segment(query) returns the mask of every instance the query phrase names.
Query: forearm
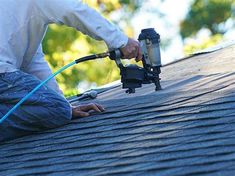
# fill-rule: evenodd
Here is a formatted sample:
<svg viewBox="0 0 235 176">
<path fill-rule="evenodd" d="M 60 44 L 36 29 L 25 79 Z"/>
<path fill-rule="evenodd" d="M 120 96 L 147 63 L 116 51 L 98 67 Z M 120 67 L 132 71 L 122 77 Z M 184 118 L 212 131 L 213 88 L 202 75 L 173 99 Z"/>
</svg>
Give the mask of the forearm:
<svg viewBox="0 0 235 176">
<path fill-rule="evenodd" d="M 64 24 L 72 27 L 96 39 L 100 40 L 104 40 L 110 49 L 119 48 L 124 46 L 127 44 L 128 40 L 127 36 L 125 35 L 114 25 L 101 16 L 98 12 L 88 6 L 80 0 L 49 0 L 49 4 L 47 0 L 36 1 L 36 2 L 40 8 L 45 19 L 50 23 Z"/>
</svg>

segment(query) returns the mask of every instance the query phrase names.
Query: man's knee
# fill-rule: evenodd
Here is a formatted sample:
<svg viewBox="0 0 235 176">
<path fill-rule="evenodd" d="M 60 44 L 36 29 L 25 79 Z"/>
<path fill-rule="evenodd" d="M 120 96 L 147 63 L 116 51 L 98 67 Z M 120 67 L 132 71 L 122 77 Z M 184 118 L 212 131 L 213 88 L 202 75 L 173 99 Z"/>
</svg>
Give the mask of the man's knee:
<svg viewBox="0 0 235 176">
<path fill-rule="evenodd" d="M 67 123 L 71 120 L 72 116 L 72 110 L 70 105 L 68 101 L 64 98 L 59 95 L 49 96 L 44 95 L 43 97 L 44 99 L 45 104 L 43 106 L 47 112 L 44 113 L 46 113 L 46 117 L 42 118 L 46 121 L 50 122 L 52 126 L 48 126 L 50 127 L 59 126 Z"/>
<path fill-rule="evenodd" d="M 31 96 L 10 115 L 4 122 L 0 124 L 0 128 L 3 133 L 6 133 L 5 139 L 13 138 L 15 137 L 24 135 L 33 132 L 56 127 L 63 125 L 67 123 L 71 120 L 72 116 L 72 111 L 70 105 L 65 98 L 45 86 L 43 86 Z M 6 84 L 5 87 L 10 86 L 12 88 L 8 90 L 1 94 L 0 98 L 1 102 L 0 109 L 0 115 L 3 116 L 22 98 L 30 91 L 41 82 L 39 81 L 27 75 L 26 74 L 27 79 L 19 79 L 23 77 L 20 73 L 16 72 L 9 75 L 7 73 L 3 79 L 7 81 L 2 81 L 2 84 Z M 16 80 L 18 80 L 17 84 L 15 84 Z"/>
<path fill-rule="evenodd" d="M 6 140 L 12 139 L 29 134 L 33 132 L 49 129 L 61 126 L 66 124 L 70 122 L 72 115 L 70 104 L 64 99 L 62 97 L 60 100 L 56 99 L 55 101 L 54 99 L 54 105 L 50 104 L 44 104 L 44 106 L 27 105 L 23 105 L 20 107 L 4 121 L 0 125 L 0 130 L 2 134 L 0 136 L 0 142 Z M 4 110 L 2 109 L 9 109 L 8 108 L 5 104 L 5 108 L 1 105 L 0 112 Z"/>
</svg>

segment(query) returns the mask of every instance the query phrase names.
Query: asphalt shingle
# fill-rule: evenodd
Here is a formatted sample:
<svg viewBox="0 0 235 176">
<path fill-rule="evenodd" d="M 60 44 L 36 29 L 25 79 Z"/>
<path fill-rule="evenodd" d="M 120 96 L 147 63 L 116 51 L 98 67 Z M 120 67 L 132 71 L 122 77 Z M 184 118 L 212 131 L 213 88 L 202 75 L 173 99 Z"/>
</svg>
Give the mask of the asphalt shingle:
<svg viewBox="0 0 235 176">
<path fill-rule="evenodd" d="M 226 48 L 210 53 L 198 55 L 163 67 L 161 77 L 163 90 L 155 92 L 153 85 L 144 85 L 142 89 L 137 89 L 135 94 L 128 95 L 118 86 L 100 92 L 96 101 L 106 106 L 106 112 L 86 118 L 77 119 L 63 127 L 46 131 L 5 142 L 0 145 L 0 175 L 127 175 L 235 175 L 235 71 L 234 45 Z M 90 101 L 76 102 L 74 104 L 91 102 Z"/>
</svg>

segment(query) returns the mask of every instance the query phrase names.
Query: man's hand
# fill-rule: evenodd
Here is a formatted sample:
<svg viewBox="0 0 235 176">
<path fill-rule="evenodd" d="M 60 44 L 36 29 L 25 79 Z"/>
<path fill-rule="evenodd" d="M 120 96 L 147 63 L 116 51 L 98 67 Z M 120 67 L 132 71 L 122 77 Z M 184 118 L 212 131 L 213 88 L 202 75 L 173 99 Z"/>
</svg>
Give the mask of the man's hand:
<svg viewBox="0 0 235 176">
<path fill-rule="evenodd" d="M 99 113 L 104 111 L 105 110 L 101 105 L 94 103 L 89 103 L 91 104 L 82 105 L 74 107 L 72 107 L 72 118 L 85 117 L 89 116 L 91 112 L 99 112 Z"/>
<path fill-rule="evenodd" d="M 139 42 L 133 39 L 129 38 L 128 41 L 127 45 L 125 47 L 121 48 L 120 49 L 125 59 L 137 58 L 135 59 L 138 61 L 140 61 L 142 59 L 142 55 L 140 46 Z"/>
</svg>

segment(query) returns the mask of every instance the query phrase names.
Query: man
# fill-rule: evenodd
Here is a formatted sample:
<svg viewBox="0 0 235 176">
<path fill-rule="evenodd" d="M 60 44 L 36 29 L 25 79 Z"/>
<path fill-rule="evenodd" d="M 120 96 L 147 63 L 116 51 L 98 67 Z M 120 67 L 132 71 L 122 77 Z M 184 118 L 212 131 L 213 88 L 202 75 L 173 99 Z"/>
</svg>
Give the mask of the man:
<svg viewBox="0 0 235 176">
<path fill-rule="evenodd" d="M 81 1 L 75 0 L 26 0 L 22 1 L 10 0 L 1 0 L 0 23 L 0 113 L 0 117 L 7 113 L 17 102 L 39 84 L 44 79 L 51 75 L 51 71 L 45 61 L 41 46 L 41 42 L 46 31 L 48 24 L 54 23 L 67 25 L 76 29 L 96 39 L 105 41 L 109 49 L 115 49 L 120 48 L 125 58 L 133 58 L 142 59 L 138 42 L 127 37 L 114 26 L 102 17 L 94 10 L 90 8 Z M 66 100 L 61 93 L 55 80 L 55 78 L 36 92 L 0 125 L 0 141 L 10 139 L 44 129 L 60 126 L 69 122 L 72 118 L 90 116 L 89 111 L 101 112 L 105 110 L 101 105 L 95 104 L 90 104 L 76 107 L 72 107 Z"/>
</svg>

